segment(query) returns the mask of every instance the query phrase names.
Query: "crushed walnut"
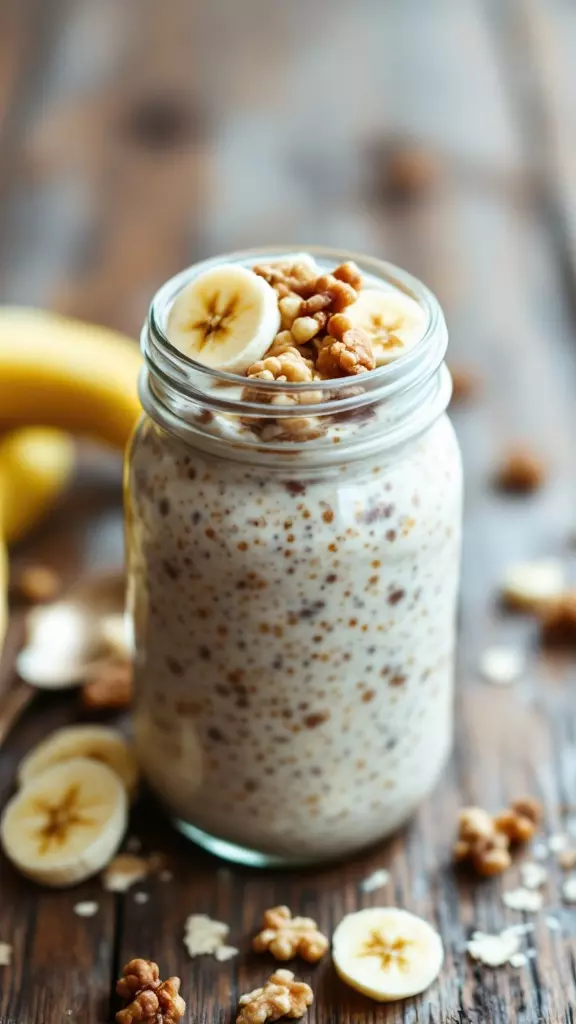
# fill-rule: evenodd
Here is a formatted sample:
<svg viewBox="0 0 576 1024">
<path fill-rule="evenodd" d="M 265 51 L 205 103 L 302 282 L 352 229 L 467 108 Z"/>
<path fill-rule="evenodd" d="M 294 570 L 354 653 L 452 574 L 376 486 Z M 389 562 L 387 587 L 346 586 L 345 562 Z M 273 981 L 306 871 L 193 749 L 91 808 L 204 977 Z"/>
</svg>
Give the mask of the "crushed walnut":
<svg viewBox="0 0 576 1024">
<path fill-rule="evenodd" d="M 267 1021 L 275 1021 L 282 1017 L 299 1018 L 303 1016 L 307 1009 L 313 1002 L 313 992 L 307 984 L 295 981 L 293 972 L 281 969 L 272 974 L 264 986 L 240 997 L 238 1014 L 235 1024 L 263 1024 Z"/>
<path fill-rule="evenodd" d="M 375 368 L 375 359 L 366 333 L 360 329 L 350 327 L 350 329 L 343 331 L 341 341 L 331 335 L 327 335 L 318 351 L 316 367 L 321 376 L 328 378 L 360 374 Z"/>
<path fill-rule="evenodd" d="M 98 661 L 92 664 L 86 674 L 84 684 L 81 691 L 82 701 L 85 707 L 95 711 L 119 710 L 129 707 L 132 701 L 133 681 L 132 663 L 128 658 L 110 657 Z"/>
<path fill-rule="evenodd" d="M 284 961 L 299 956 L 311 963 L 319 961 L 325 954 L 329 946 L 329 941 L 318 929 L 316 922 L 312 919 L 303 917 L 294 917 L 287 906 L 278 906 L 268 910 L 264 913 L 261 932 L 253 939 L 252 947 L 255 952 L 269 951 L 278 960 Z"/>
<path fill-rule="evenodd" d="M 123 977 L 117 982 L 116 993 L 129 1004 L 116 1014 L 116 1024 L 178 1024 L 184 1016 L 186 1005 L 179 993 L 180 979 L 176 976 L 169 978 L 164 982 L 160 982 L 158 965 L 151 961 L 137 958 L 130 961 L 123 969 Z"/>
<path fill-rule="evenodd" d="M 519 844 L 527 842 L 533 838 L 542 820 L 542 808 L 538 801 L 531 798 L 522 798 L 513 802 L 509 808 L 494 817 L 495 828 L 506 835 L 512 844 Z"/>
<path fill-rule="evenodd" d="M 479 807 L 469 807 L 461 810 L 458 821 L 458 837 L 453 849 L 454 860 L 458 862 L 468 862 L 479 875 L 487 876 L 503 873 L 511 864 L 510 845 L 524 843 L 533 837 L 541 819 L 541 808 L 537 802 L 529 798 L 515 801 L 510 808 L 494 816 Z"/>
<path fill-rule="evenodd" d="M 560 595 L 556 600 L 551 601 L 549 605 L 542 608 L 541 615 L 541 630 L 542 640 L 546 645 L 560 647 L 576 647 L 576 590 L 569 590 Z"/>
<path fill-rule="evenodd" d="M 270 381 L 289 381 L 295 383 L 299 383 L 312 380 L 313 373 L 311 367 L 295 347 L 286 349 L 277 355 L 269 356 L 251 365 L 247 372 L 247 377 Z"/>
<path fill-rule="evenodd" d="M 544 463 L 535 453 L 524 447 L 519 447 L 508 451 L 497 471 L 495 479 L 496 485 L 499 489 L 505 492 L 519 494 L 527 494 L 536 491 L 543 485 L 546 474 Z"/>
<path fill-rule="evenodd" d="M 61 576 L 51 568 L 41 565 L 30 565 L 23 568 L 17 575 L 10 587 L 10 597 L 33 604 L 50 602 L 55 599 L 62 589 L 63 584 Z"/>
</svg>

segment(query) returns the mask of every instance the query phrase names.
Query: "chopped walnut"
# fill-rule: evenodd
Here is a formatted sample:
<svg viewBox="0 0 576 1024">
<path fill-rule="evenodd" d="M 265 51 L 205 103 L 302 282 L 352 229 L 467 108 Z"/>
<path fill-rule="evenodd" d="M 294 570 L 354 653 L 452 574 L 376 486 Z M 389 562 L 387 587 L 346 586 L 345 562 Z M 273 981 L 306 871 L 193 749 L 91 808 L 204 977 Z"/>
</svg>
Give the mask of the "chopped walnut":
<svg viewBox="0 0 576 1024">
<path fill-rule="evenodd" d="M 300 314 L 303 300 L 295 293 L 286 296 L 278 301 L 281 317 L 281 323 L 283 330 L 290 330 L 295 320 Z"/>
<path fill-rule="evenodd" d="M 288 907 L 280 906 L 265 911 L 263 919 L 263 930 L 253 939 L 252 948 L 257 952 L 270 951 L 277 960 L 288 960 L 298 955 L 309 962 L 316 962 L 322 958 L 328 949 L 329 941 L 319 930 L 315 921 L 304 917 L 293 917 Z"/>
<path fill-rule="evenodd" d="M 301 297 L 310 297 L 314 292 L 314 284 L 317 277 L 317 268 L 303 261 L 293 263 L 289 261 L 253 266 L 254 273 L 264 278 L 275 290 L 281 299 L 295 294 Z"/>
<path fill-rule="evenodd" d="M 541 624 L 542 640 L 546 645 L 561 647 L 571 647 L 576 646 L 576 590 L 564 592 L 559 598 L 550 602 L 549 606 L 544 606 L 541 612 Z"/>
<path fill-rule="evenodd" d="M 147 989 L 154 990 L 160 986 L 158 966 L 155 962 L 139 958 L 135 958 L 126 964 L 123 969 L 123 976 L 116 984 L 116 992 L 122 999 L 129 1000 L 138 992 Z"/>
<path fill-rule="evenodd" d="M 458 821 L 459 827 L 458 838 L 453 848 L 454 859 L 459 862 L 468 861 L 479 874 L 487 876 L 503 872 L 511 865 L 511 859 L 508 851 L 509 839 L 505 835 L 497 832 L 492 816 L 480 807 L 467 807 L 460 812 Z"/>
<path fill-rule="evenodd" d="M 158 966 L 153 962 L 140 959 L 136 959 L 129 962 L 123 969 L 123 976 L 118 982 L 116 987 L 117 995 L 126 1000 L 130 1000 L 129 1005 L 116 1014 L 116 1024 L 171 1024 L 178 1024 L 184 1016 L 186 1005 L 179 993 L 180 981 L 179 977 L 172 977 L 160 983 Z"/>
<path fill-rule="evenodd" d="M 358 292 L 362 288 L 362 276 L 356 264 L 351 260 L 337 266 L 333 272 L 333 276 L 337 279 L 345 282 Z"/>
<path fill-rule="evenodd" d="M 312 380 L 312 370 L 301 355 L 296 349 L 286 349 L 278 355 L 269 356 L 252 364 L 247 371 L 247 377 L 270 381 L 289 382 L 304 382 Z"/>
<path fill-rule="evenodd" d="M 537 801 L 527 798 L 514 802 L 509 809 L 493 816 L 483 809 L 476 807 L 465 808 L 460 812 L 458 837 L 452 852 L 456 861 L 469 861 L 474 869 L 481 875 L 493 875 L 506 870 L 511 864 L 509 849 L 510 845 L 525 842 L 532 838 L 541 819 L 541 809 Z"/>
<path fill-rule="evenodd" d="M 517 844 L 526 842 L 534 837 L 542 818 L 542 810 L 539 802 L 531 798 L 523 798 L 513 802 L 510 808 L 502 812 L 494 817 L 494 824 L 496 829 L 507 836 L 511 843 Z"/>
<path fill-rule="evenodd" d="M 313 992 L 307 984 L 295 981 L 293 972 L 281 969 L 272 974 L 264 986 L 242 996 L 239 1001 L 240 1011 L 236 1019 L 236 1024 L 263 1024 L 267 1021 L 275 1021 L 282 1017 L 299 1018 L 303 1016 L 307 1009 L 313 1002 Z"/>
<path fill-rule="evenodd" d="M 95 710 L 116 710 L 129 707 L 132 700 L 132 685 L 133 679 L 132 664 L 130 660 L 116 657 L 110 657 L 94 663 L 86 674 L 86 679 L 81 692 L 82 702 L 88 708 Z"/>
<path fill-rule="evenodd" d="M 55 571 L 48 567 L 40 565 L 30 565 L 20 570 L 11 586 L 11 595 L 22 601 L 34 604 L 52 601 L 62 589 L 62 579 Z"/>
<path fill-rule="evenodd" d="M 354 375 L 375 369 L 375 362 L 368 335 L 362 330 L 358 328 L 353 328 L 344 331 L 340 341 L 329 335 L 325 338 L 319 350 L 316 365 L 316 369 L 321 376 L 328 379 L 348 375 Z"/>
<path fill-rule="evenodd" d="M 375 155 L 376 169 L 378 180 L 377 185 L 379 193 L 389 202 L 406 202 L 427 193 L 440 177 L 440 168 L 438 158 L 434 152 L 426 148 L 419 142 L 408 139 L 388 139 L 378 147 Z"/>
<path fill-rule="evenodd" d="M 495 480 L 497 486 L 500 490 L 510 493 L 522 494 L 534 492 L 542 486 L 546 474 L 543 462 L 537 455 L 526 448 L 515 448 L 506 454 L 497 472 Z"/>
</svg>

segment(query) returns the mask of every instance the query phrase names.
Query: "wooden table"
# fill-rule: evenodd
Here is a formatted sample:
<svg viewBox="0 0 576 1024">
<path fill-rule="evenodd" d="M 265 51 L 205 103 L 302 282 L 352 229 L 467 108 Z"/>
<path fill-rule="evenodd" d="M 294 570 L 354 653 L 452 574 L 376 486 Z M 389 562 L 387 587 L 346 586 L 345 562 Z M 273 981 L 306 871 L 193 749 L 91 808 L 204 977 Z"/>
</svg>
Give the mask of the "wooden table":
<svg viewBox="0 0 576 1024">
<path fill-rule="evenodd" d="M 320 967 L 298 969 L 317 994 L 310 1022 L 394 1022 L 569 1022 L 576 1002 L 576 911 L 561 903 L 559 870 L 551 863 L 545 908 L 562 926 L 552 931 L 540 913 L 528 942 L 537 954 L 524 969 L 475 967 L 465 956 L 465 942 L 472 929 L 496 930 L 521 918 L 503 907 L 500 893 L 518 880 L 517 864 L 503 879 L 482 883 L 456 877 L 449 854 L 457 809 L 470 801 L 495 809 L 524 791 L 543 799 L 548 833 L 562 830 L 575 795 L 574 659 L 543 657 L 529 621 L 499 612 L 495 596 L 503 567 L 512 560 L 549 554 L 569 558 L 568 539 L 576 524 L 576 341 L 576 142 L 574 134 L 576 11 L 569 0 L 355 0 L 295 0 L 283 5 L 264 0 L 5 0 L 0 7 L 0 98 L 3 115 L 0 178 L 0 266 L 2 300 L 45 305 L 137 333 L 150 295 L 162 280 L 193 258 L 248 244 L 322 242 L 383 255 L 420 275 L 437 293 L 447 312 L 452 338 L 451 361 L 476 367 L 486 382 L 480 399 L 454 415 L 467 467 L 467 503 L 458 680 L 456 752 L 441 784 L 406 832 L 381 849 L 343 865 L 287 874 L 232 868 L 205 855 L 174 835 L 156 808 L 146 802 L 135 810 L 132 832 L 173 859 L 174 882 L 150 882 L 148 904 L 105 893 L 96 879 L 71 892 L 42 892 L 0 862 L 0 939 L 14 944 L 13 966 L 0 969 L 0 1021 L 21 1024 L 93 1024 L 111 1019 L 113 982 L 126 958 L 143 954 L 182 978 L 190 1021 L 229 1021 L 238 995 L 266 978 L 270 964 L 246 952 L 262 909 L 283 901 L 331 930 L 344 912 L 386 900 L 424 915 L 442 931 L 447 960 L 438 983 L 420 999 L 387 1008 L 371 1003 L 337 981 L 328 957 Z M 121 559 L 119 467 L 112 456 L 87 456 L 73 493 L 14 557 L 42 559 L 73 577 L 87 566 Z M 550 464 L 549 484 L 531 500 L 497 497 L 489 476 L 503 446 L 519 438 L 533 444 Z M 16 763 L 29 746 L 53 727 L 79 717 L 75 696 L 39 699 L 0 751 L 0 803 L 11 791 Z M 426 188 L 400 199 L 385 188 L 382 150 L 397 133 L 415 137 L 437 161 L 438 172 Z M 201 911 L 228 922 L 242 955 L 226 964 L 188 958 L 181 941 L 184 918 Z M 531 652 L 529 671 L 514 687 L 497 689 L 478 678 L 477 661 L 488 643 L 524 644 Z M 358 883 L 380 865 L 389 868 L 393 881 L 383 892 L 365 896 Z M 71 909 L 78 900 L 95 898 L 98 915 L 82 920 Z M 3 666 L 7 681 L 20 631 L 15 619 Z"/>
</svg>

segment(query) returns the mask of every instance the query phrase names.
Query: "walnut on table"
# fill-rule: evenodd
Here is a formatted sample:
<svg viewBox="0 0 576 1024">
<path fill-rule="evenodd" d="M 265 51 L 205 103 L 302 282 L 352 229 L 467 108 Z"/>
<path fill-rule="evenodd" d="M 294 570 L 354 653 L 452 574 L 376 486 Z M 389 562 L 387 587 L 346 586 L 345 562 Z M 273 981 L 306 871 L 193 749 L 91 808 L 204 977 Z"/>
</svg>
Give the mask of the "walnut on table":
<svg viewBox="0 0 576 1024">
<path fill-rule="evenodd" d="M 116 1014 L 116 1024 L 179 1024 L 185 1012 L 186 1005 L 179 993 L 180 981 L 179 977 L 171 977 L 164 982 L 160 982 L 158 965 L 152 961 L 136 958 L 127 963 L 123 969 L 123 977 L 117 982 L 116 993 L 125 1000 L 130 1000 L 129 1005 Z"/>
<path fill-rule="evenodd" d="M 527 494 L 538 490 L 544 482 L 546 474 L 545 466 L 539 456 L 525 447 L 518 447 L 506 452 L 501 464 L 496 473 L 495 482 L 499 490 L 513 494 Z"/>
<path fill-rule="evenodd" d="M 93 664 L 87 673 L 81 693 L 82 701 L 85 707 L 95 710 L 116 710 L 129 707 L 132 701 L 133 675 L 132 664 L 130 660 L 117 657 L 112 657 L 99 660 Z"/>
<path fill-rule="evenodd" d="M 541 820 L 541 808 L 538 802 L 530 798 L 523 798 L 513 802 L 510 808 L 493 816 L 480 807 L 469 807 L 461 810 L 458 821 L 458 837 L 453 849 L 453 855 L 456 862 L 468 861 L 479 875 L 489 876 L 503 872 L 511 865 L 511 858 L 509 850 L 511 845 L 523 843 L 533 838 Z"/>
<path fill-rule="evenodd" d="M 272 974 L 264 986 L 242 996 L 239 1001 L 239 1011 L 235 1024 L 263 1024 L 267 1021 L 275 1021 L 282 1017 L 299 1018 L 303 1016 L 307 1009 L 313 1002 L 313 992 L 307 984 L 295 981 L 293 972 L 281 969 Z"/>
<path fill-rule="evenodd" d="M 565 647 L 576 647 L 576 590 L 569 590 L 541 610 L 541 632 L 543 643 L 550 646 Z"/>
<path fill-rule="evenodd" d="M 289 908 L 285 906 L 277 906 L 264 912 L 262 931 L 253 939 L 252 948 L 257 952 L 270 952 L 277 960 L 288 960 L 298 955 L 307 961 L 313 963 L 319 961 L 325 954 L 329 946 L 329 941 L 318 929 L 316 922 L 312 919 L 303 917 L 293 917 Z"/>
</svg>

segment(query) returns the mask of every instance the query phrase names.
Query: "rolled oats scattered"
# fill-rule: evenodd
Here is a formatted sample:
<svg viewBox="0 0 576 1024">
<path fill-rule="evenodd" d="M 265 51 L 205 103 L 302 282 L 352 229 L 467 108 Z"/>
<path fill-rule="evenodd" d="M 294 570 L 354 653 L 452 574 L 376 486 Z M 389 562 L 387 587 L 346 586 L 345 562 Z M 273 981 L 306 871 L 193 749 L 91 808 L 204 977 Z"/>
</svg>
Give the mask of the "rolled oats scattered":
<svg viewBox="0 0 576 1024">
<path fill-rule="evenodd" d="M 148 860 L 135 854 L 125 853 L 115 856 L 103 873 L 103 885 L 106 890 L 112 892 L 125 892 L 133 885 L 147 876 L 151 867 Z"/>
<path fill-rule="evenodd" d="M 11 961 L 13 948 L 12 945 L 6 942 L 0 942 L 0 967 L 5 967 L 11 965 Z"/>
<path fill-rule="evenodd" d="M 74 905 L 74 912 L 77 916 L 89 918 L 95 915 L 99 909 L 99 904 L 94 901 L 80 901 Z"/>
<path fill-rule="evenodd" d="M 185 926 L 184 944 L 190 956 L 194 957 L 202 955 L 213 955 L 218 959 L 227 959 L 238 952 L 235 948 L 224 944 L 229 932 L 229 926 L 222 922 L 217 921 L 204 914 L 192 914 L 186 919 Z"/>
<path fill-rule="evenodd" d="M 543 907 L 543 897 L 540 892 L 521 887 L 502 893 L 502 900 L 506 907 L 513 910 L 530 913 L 536 913 Z"/>
</svg>

